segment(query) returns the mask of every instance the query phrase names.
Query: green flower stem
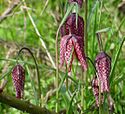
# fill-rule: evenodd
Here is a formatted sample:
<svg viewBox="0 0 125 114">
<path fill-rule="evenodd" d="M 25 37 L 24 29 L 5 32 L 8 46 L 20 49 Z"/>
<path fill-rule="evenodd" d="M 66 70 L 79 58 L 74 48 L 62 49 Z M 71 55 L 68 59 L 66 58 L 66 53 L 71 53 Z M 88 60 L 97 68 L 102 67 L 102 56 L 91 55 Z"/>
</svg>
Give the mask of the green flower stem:
<svg viewBox="0 0 125 114">
<path fill-rule="evenodd" d="M 66 81 L 66 89 L 68 93 L 68 70 L 69 66 L 66 65 L 66 79 L 65 77 Z M 70 65 L 70 62 L 69 63 Z"/>
<path fill-rule="evenodd" d="M 56 95 L 56 101 L 57 99 L 56 106 L 56 112 L 58 112 L 59 108 L 58 110 L 58 105 L 59 93 L 59 89 L 58 91 L 59 85 L 59 68 L 58 55 L 58 36 L 60 28 L 61 27 L 59 27 L 56 34 L 56 42 L 55 47 L 56 45 L 55 49 L 56 47 L 56 90 L 57 88 Z"/>
<path fill-rule="evenodd" d="M 84 32 L 85 36 L 85 40 L 84 38 L 85 42 L 85 52 L 87 57 L 88 53 L 88 35 L 87 30 L 88 26 L 87 28 L 88 22 L 87 23 L 88 11 L 88 6 L 87 8 L 88 4 L 88 0 L 85 0 L 85 34 Z"/>
<path fill-rule="evenodd" d="M 88 6 L 87 8 L 88 4 L 88 0 L 85 0 L 84 10 L 85 12 L 85 27 L 84 31 L 85 29 L 84 34 L 85 34 L 84 38 L 85 44 L 84 43 L 85 47 L 85 53 L 87 57 L 88 53 L 88 39 L 87 26 L 87 22 L 88 10 Z M 85 89 L 84 88 L 86 87 L 82 86 L 87 84 L 84 83 L 87 83 L 87 77 L 86 79 L 87 75 L 87 72 L 89 71 L 84 71 L 86 72 L 82 73 L 82 82 L 83 82 L 81 89 L 81 101 L 82 111 L 81 112 L 82 114 L 85 108 L 85 103 L 84 99 L 85 93 L 84 95 Z"/>
<path fill-rule="evenodd" d="M 99 79 L 98 77 L 99 85 L 99 114 L 103 114 L 100 112 L 102 111 L 101 108 L 101 84 Z"/>
<path fill-rule="evenodd" d="M 81 114 L 82 114 L 84 109 L 84 74 L 82 70 L 82 74 L 81 81 L 82 79 L 81 92 L 81 109 L 82 107 Z"/>
</svg>

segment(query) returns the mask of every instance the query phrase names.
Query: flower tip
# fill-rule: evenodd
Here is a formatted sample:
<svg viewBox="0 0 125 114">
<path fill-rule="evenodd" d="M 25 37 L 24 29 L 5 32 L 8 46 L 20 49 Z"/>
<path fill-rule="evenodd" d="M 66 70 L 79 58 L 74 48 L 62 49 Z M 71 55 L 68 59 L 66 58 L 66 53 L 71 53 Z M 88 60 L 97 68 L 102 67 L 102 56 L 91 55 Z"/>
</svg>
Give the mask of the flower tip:
<svg viewBox="0 0 125 114">
<path fill-rule="evenodd" d="M 21 99 L 23 97 L 20 96 L 16 96 L 17 99 Z"/>
<path fill-rule="evenodd" d="M 88 69 L 87 63 L 85 66 L 84 64 L 83 70 L 86 72 Z"/>
<path fill-rule="evenodd" d="M 2 87 L 1 89 L 0 87 L 0 93 L 4 92 L 3 91 Z"/>
<path fill-rule="evenodd" d="M 82 8 L 83 0 L 68 0 L 70 4 L 71 3 L 75 2 L 80 6 L 78 7 Z"/>
</svg>

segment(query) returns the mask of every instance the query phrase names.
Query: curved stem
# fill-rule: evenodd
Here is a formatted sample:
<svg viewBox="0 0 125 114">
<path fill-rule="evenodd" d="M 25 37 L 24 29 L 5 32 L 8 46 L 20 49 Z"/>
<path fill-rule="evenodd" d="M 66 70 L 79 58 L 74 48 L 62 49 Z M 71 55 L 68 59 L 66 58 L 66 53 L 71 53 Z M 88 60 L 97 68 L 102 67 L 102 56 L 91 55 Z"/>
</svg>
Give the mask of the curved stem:
<svg viewBox="0 0 125 114">
<path fill-rule="evenodd" d="M 88 57 L 85 58 L 88 59 L 92 65 L 94 69 L 95 75 L 97 71 L 95 66 L 92 60 Z"/>
<path fill-rule="evenodd" d="M 37 75 L 38 89 L 38 99 L 42 98 L 41 97 L 41 93 L 40 84 L 40 78 L 38 66 L 35 58 L 33 54 L 29 48 L 25 47 L 24 47 L 20 49 L 17 56 L 17 62 L 20 54 L 23 50 L 27 50 L 31 55 L 34 61 L 36 68 Z"/>
<path fill-rule="evenodd" d="M 98 43 L 100 51 L 103 51 L 103 47 L 101 37 L 101 33 L 98 32 L 96 33 L 97 37 Z"/>
</svg>

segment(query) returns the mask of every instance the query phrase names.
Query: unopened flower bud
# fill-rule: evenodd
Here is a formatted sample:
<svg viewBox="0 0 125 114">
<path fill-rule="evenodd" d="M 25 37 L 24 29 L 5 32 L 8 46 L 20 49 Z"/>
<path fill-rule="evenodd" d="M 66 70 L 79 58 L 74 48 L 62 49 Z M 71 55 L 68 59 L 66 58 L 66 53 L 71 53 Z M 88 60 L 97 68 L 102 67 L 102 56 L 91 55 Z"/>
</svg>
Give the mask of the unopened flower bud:
<svg viewBox="0 0 125 114">
<path fill-rule="evenodd" d="M 16 98 L 22 98 L 23 96 L 24 89 L 25 77 L 25 71 L 23 67 L 19 64 L 15 66 L 12 71 L 12 78 L 14 87 L 16 91 Z"/>
</svg>

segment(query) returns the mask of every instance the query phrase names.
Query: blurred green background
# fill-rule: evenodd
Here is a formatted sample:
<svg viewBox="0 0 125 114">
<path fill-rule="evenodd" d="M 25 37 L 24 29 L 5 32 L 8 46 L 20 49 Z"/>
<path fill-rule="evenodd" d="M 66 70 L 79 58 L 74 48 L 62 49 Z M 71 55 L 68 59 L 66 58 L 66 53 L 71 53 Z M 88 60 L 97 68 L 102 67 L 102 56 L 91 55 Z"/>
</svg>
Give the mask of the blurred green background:
<svg viewBox="0 0 125 114">
<path fill-rule="evenodd" d="M 54 110 L 56 101 L 55 96 L 55 87 L 54 83 L 55 79 L 55 70 L 52 65 L 41 42 L 25 9 L 23 2 L 21 2 L 12 12 L 7 18 L 0 23 L 0 68 L 0 74 L 1 78 L 6 73 L 5 78 L 8 82 L 6 87 L 4 91 L 11 95 L 15 96 L 15 91 L 12 84 L 11 73 L 11 69 L 16 63 L 15 59 L 18 51 L 22 47 L 27 47 L 31 49 L 37 60 L 39 65 L 39 69 L 41 78 L 41 91 L 42 89 L 41 101 L 44 107 L 46 107 L 51 110 Z M 89 0 L 88 3 L 88 26 L 87 24 L 88 30 L 88 56 L 94 61 L 95 57 L 99 51 L 98 48 L 95 31 L 107 28 L 107 32 L 102 33 L 102 39 L 104 48 L 107 53 L 111 56 L 112 60 L 112 67 L 114 62 L 120 45 L 125 35 L 125 15 L 123 9 L 119 10 L 120 5 L 122 2 L 122 0 Z M 56 32 L 61 21 L 65 13 L 67 6 L 67 0 L 26 0 L 27 7 L 28 11 L 32 17 L 37 28 L 40 33 L 45 44 L 55 63 L 55 40 Z M 118 114 L 125 114 L 125 43 L 124 43 L 120 52 L 120 54 L 115 67 L 115 71 L 112 78 L 110 87 L 111 89 L 111 95 L 115 103 L 115 109 L 114 111 Z M 35 66 L 33 61 L 30 55 L 25 51 L 20 58 L 22 65 L 25 65 L 26 70 L 27 68 L 24 96 L 24 100 L 28 101 L 35 104 L 33 88 L 32 87 L 31 80 L 29 75 L 36 80 Z M 93 77 L 93 69 L 90 63 L 89 72 L 87 76 L 87 82 L 86 88 L 84 99 L 85 97 L 86 110 L 91 105 L 94 100 L 94 98 L 90 84 Z M 67 95 L 65 88 L 65 86 L 63 86 L 60 92 L 60 104 L 59 109 L 65 109 L 71 101 L 70 95 Z M 22 114 L 22 112 L 10 107 L 0 103 L 0 114 Z M 2 15 L 4 11 L 8 8 L 11 3 L 11 0 L 0 0 L 0 15 Z M 74 69 L 75 74 L 78 75 L 77 79 L 74 75 L 75 80 L 79 80 L 80 70 L 79 66 L 76 71 L 76 66 L 77 61 L 75 61 L 73 69 Z M 85 19 L 84 6 L 80 11 L 80 15 Z M 97 114 L 99 110 L 95 109 L 94 111 L 86 113 L 89 114 Z M 80 97 L 79 92 L 77 97 L 76 95 L 76 99 L 79 103 Z M 60 76 L 64 77 L 64 73 L 60 72 Z M 75 111 L 77 106 L 73 105 Z M 72 94 L 73 89 L 70 90 L 71 94 Z M 0 78 L 2 83 L 3 79 Z M 64 68 L 61 71 L 65 71 Z M 76 86 L 73 83 L 72 86 Z M 36 81 L 33 83 L 37 83 Z"/>
</svg>

